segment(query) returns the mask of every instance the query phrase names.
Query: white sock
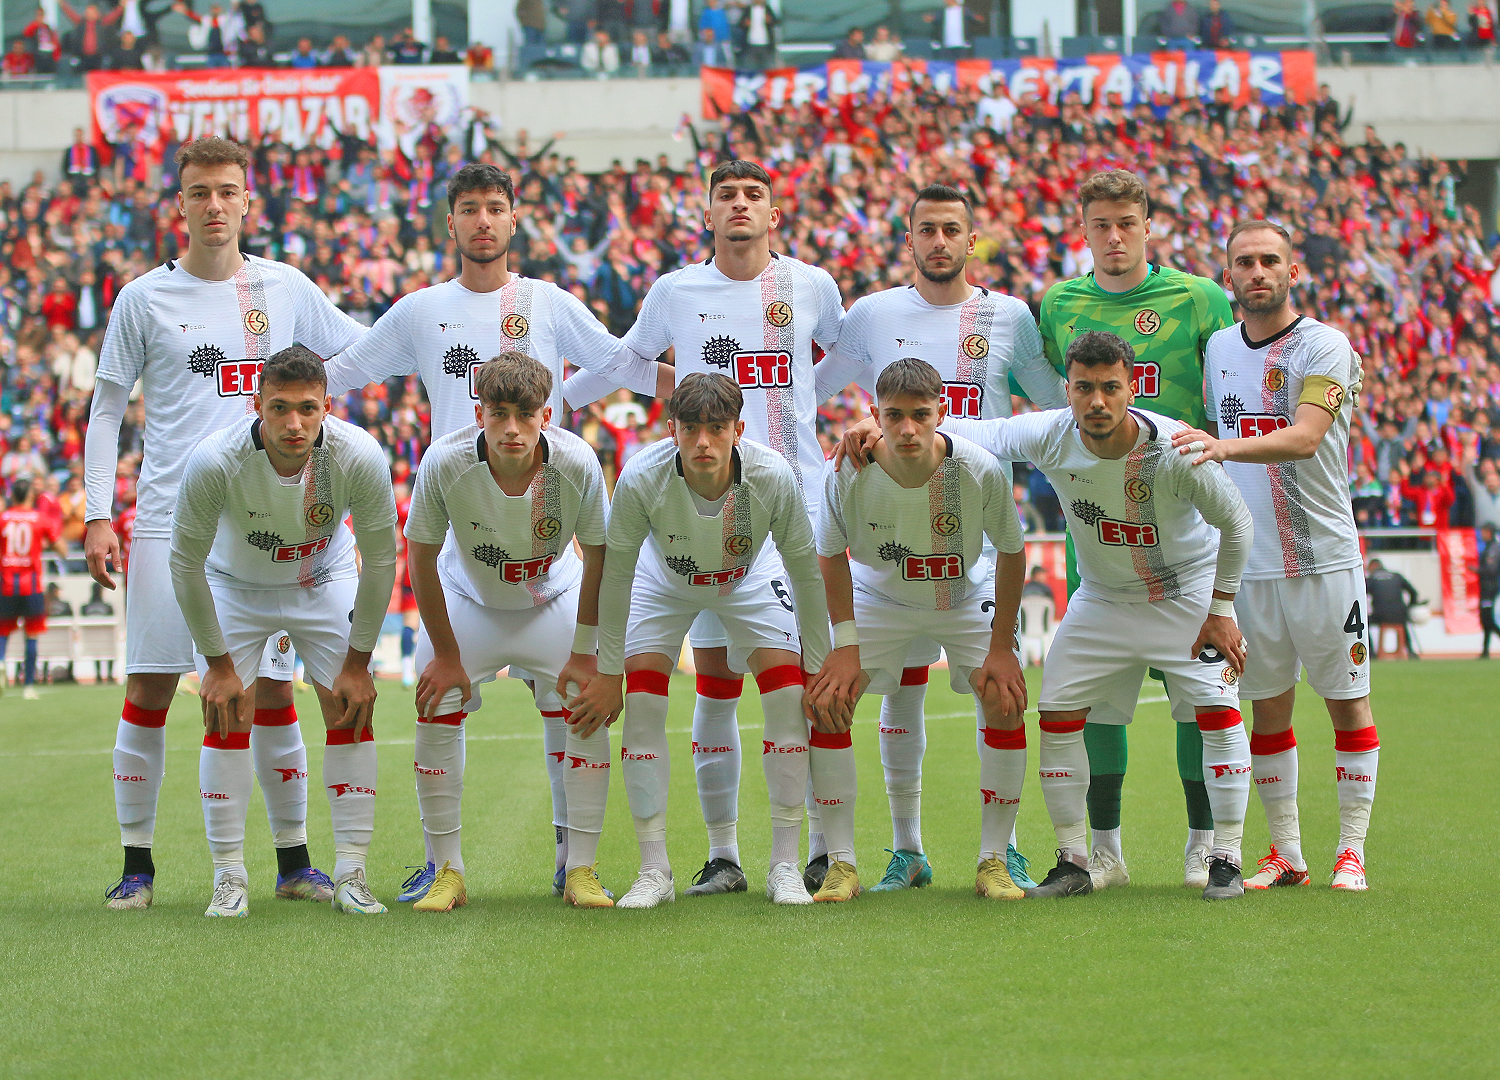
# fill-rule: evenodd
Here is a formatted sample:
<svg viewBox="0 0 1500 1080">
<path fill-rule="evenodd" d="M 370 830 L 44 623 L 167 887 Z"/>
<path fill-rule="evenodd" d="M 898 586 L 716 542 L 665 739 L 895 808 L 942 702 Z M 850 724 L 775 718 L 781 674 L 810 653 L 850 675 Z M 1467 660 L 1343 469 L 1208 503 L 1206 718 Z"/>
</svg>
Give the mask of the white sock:
<svg viewBox="0 0 1500 1080">
<path fill-rule="evenodd" d="M 274 844 L 278 849 L 306 845 L 307 789 L 307 759 L 306 750 L 294 705 L 277 709 L 256 709 L 250 742 L 255 773 L 262 791 Z"/>
<path fill-rule="evenodd" d="M 566 748 L 568 767 L 564 774 L 569 812 L 565 868 L 570 870 L 580 866 L 591 866 L 595 863 L 606 810 L 611 763 L 608 728 L 602 727 L 585 740 L 570 726 Z"/>
<path fill-rule="evenodd" d="M 740 866 L 740 857 L 737 842 L 737 822 L 705 823 L 709 845 L 709 861 L 723 859 Z"/>
<path fill-rule="evenodd" d="M 669 675 L 652 671 L 636 671 L 626 675 L 626 703 L 622 722 L 621 745 L 622 770 L 631 812 L 642 851 L 642 866 L 668 867 L 665 845 L 665 822 L 669 777 L 669 757 L 665 729 L 668 706 Z M 647 844 L 652 845 L 648 855 Z"/>
<path fill-rule="evenodd" d="M 1293 731 L 1289 728 L 1285 732 L 1265 737 L 1252 732 L 1250 743 L 1253 780 L 1266 816 L 1271 843 L 1282 857 L 1297 870 L 1306 870 L 1306 864 L 1301 849 L 1300 825 L 1297 801 L 1298 777 L 1298 753 Z"/>
<path fill-rule="evenodd" d="M 811 777 L 822 820 L 823 834 L 830 862 L 841 861 L 856 865 L 854 849 L 854 816 L 857 791 L 857 776 L 850 732 L 835 735 L 813 732 L 810 741 L 810 767 Z"/>
<path fill-rule="evenodd" d="M 639 843 L 642 873 L 648 869 L 657 869 L 670 876 L 671 870 L 664 839 L 640 839 Z M 647 832 L 659 831 L 664 833 L 665 827 L 664 813 L 653 819 L 636 819 L 638 836 L 642 831 L 644 821 Z"/>
<path fill-rule="evenodd" d="M 462 875 L 465 871 L 461 850 L 461 803 L 465 768 L 464 712 L 455 712 L 428 718 L 419 717 L 416 724 L 414 755 L 415 788 L 425 836 L 435 866 L 441 867 L 445 862 Z"/>
<path fill-rule="evenodd" d="M 1099 850 L 1109 854 L 1119 861 L 1123 859 L 1121 843 L 1121 831 L 1118 827 L 1110 830 L 1092 829 L 1091 845 L 1094 850 Z"/>
<path fill-rule="evenodd" d="M 1004 730 L 987 727 L 980 728 L 978 740 L 981 798 L 981 831 L 979 859 L 1006 858 L 1009 839 L 1013 832 L 1024 782 L 1027 755 L 1025 729 Z"/>
<path fill-rule="evenodd" d="M 1086 825 L 1086 799 L 1090 777 L 1087 754 L 1083 737 L 1084 721 L 1068 722 L 1042 721 L 1039 752 L 1039 777 L 1043 795 L 1059 846 L 1069 858 L 1087 858 Z"/>
<path fill-rule="evenodd" d="M 827 844 L 822 830 L 821 811 L 814 794 L 811 773 L 811 752 L 809 758 L 809 777 L 804 801 L 806 810 L 808 829 L 808 861 L 827 856 Z"/>
<path fill-rule="evenodd" d="M 743 677 L 727 679 L 699 674 L 696 678 L 697 693 L 692 728 L 692 748 L 695 779 L 702 813 L 709 837 L 709 860 L 723 858 L 740 865 L 737 838 L 737 813 L 742 761 L 741 739 L 737 723 L 737 708 L 743 685 Z"/>
<path fill-rule="evenodd" d="M 1242 867 L 1242 840 L 1244 821 L 1234 822 L 1215 821 L 1215 838 L 1210 857 L 1225 859 L 1237 867 Z"/>
<path fill-rule="evenodd" d="M 334 881 L 356 870 L 364 869 L 374 825 L 376 787 L 378 778 L 377 757 L 371 728 L 365 727 L 361 734 L 361 741 L 354 742 L 352 729 L 328 730 L 323 762 L 323 780 L 329 801 L 335 850 Z"/>
<path fill-rule="evenodd" d="M 409 683 L 414 682 L 416 678 L 416 674 L 415 659 L 414 655 L 406 655 L 401 657 L 401 669 L 403 681 Z"/>
<path fill-rule="evenodd" d="M 233 733 L 221 738 L 214 732 L 205 736 L 200 755 L 200 790 L 207 840 L 214 863 L 216 884 L 231 873 L 248 880 L 243 856 L 246 816 L 254 781 L 249 732 Z"/>
<path fill-rule="evenodd" d="M 1363 863 L 1368 826 L 1377 781 L 1379 748 L 1377 731 L 1373 725 L 1353 732 L 1335 731 L 1335 761 L 1340 820 L 1340 835 L 1336 856 L 1351 848 Z"/>
<path fill-rule="evenodd" d="M 785 665 L 763 671 L 757 678 L 764 721 L 762 764 L 768 790 L 772 829 L 793 828 L 799 836 L 804 813 L 804 799 L 810 775 L 809 758 L 809 726 L 802 711 L 803 675 L 799 667 Z M 795 845 L 790 860 L 795 862 Z"/>
<path fill-rule="evenodd" d="M 164 776 L 165 752 L 165 719 L 167 710 L 143 710 L 126 701 L 123 708 L 113 755 L 114 791 L 122 846 L 151 847 L 153 840 L 158 799 Z"/>
<path fill-rule="evenodd" d="M 801 826 L 773 826 L 771 852 L 769 863 L 772 867 L 783 862 L 795 865 L 797 859 Z"/>
<path fill-rule="evenodd" d="M 537 696 L 537 705 L 543 721 L 544 756 L 552 798 L 552 822 L 554 826 L 555 850 L 555 869 L 566 865 L 568 823 L 566 793 L 564 779 L 567 769 L 565 758 L 569 726 L 566 722 L 567 712 L 555 694 L 545 693 Z"/>
<path fill-rule="evenodd" d="M 897 690 L 883 697 L 879 722 L 879 747 L 893 829 L 893 849 L 922 852 L 921 829 L 921 791 L 922 765 L 927 743 L 923 710 L 926 691 L 927 671 L 926 667 L 903 670 L 902 684 Z"/>
<path fill-rule="evenodd" d="M 1190 851 L 1196 848 L 1207 850 L 1212 848 L 1214 840 L 1214 830 L 1201 830 L 1189 829 L 1184 851 L 1184 857 Z"/>
<path fill-rule="evenodd" d="M 1242 865 L 1240 848 L 1252 772 L 1249 742 L 1239 710 L 1228 707 L 1217 707 L 1210 711 L 1198 713 L 1197 720 L 1203 743 L 1203 767 L 1206 790 L 1215 823 L 1211 857 L 1225 858 L 1237 866 Z"/>
</svg>

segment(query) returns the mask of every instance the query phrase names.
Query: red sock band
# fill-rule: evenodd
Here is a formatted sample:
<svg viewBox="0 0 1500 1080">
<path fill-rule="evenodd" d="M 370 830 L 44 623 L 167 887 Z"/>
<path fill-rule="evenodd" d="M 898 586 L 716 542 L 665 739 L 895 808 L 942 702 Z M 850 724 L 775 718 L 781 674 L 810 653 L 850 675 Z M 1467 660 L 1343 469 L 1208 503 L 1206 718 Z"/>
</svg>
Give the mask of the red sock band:
<svg viewBox="0 0 1500 1080">
<path fill-rule="evenodd" d="M 551 719 L 560 718 L 566 718 L 569 714 L 568 710 L 539 710 L 542 717 Z"/>
<path fill-rule="evenodd" d="M 125 722 L 138 726 L 149 728 L 155 728 L 164 727 L 168 709 L 148 710 L 135 705 L 127 700 L 123 703 L 122 718 Z"/>
<path fill-rule="evenodd" d="M 838 734 L 823 733 L 813 729 L 810 734 L 809 745 L 814 748 L 827 749 L 852 749 L 852 732 L 846 732 Z"/>
<path fill-rule="evenodd" d="M 459 711 L 457 712 L 429 717 L 420 716 L 416 719 L 418 723 L 440 724 L 454 726 L 458 726 L 462 724 L 466 716 L 465 712 Z"/>
<path fill-rule="evenodd" d="M 254 713 L 253 724 L 261 726 L 288 726 L 299 722 L 294 704 L 278 708 L 257 708 Z"/>
<path fill-rule="evenodd" d="M 1196 717 L 1197 725 L 1200 731 L 1213 731 L 1224 730 L 1242 724 L 1242 716 L 1238 709 L 1224 707 L 1198 713 Z"/>
<path fill-rule="evenodd" d="M 1007 750 L 1024 750 L 1027 746 L 1025 728 L 1022 726 L 1012 730 L 984 727 L 983 732 L 985 745 L 992 748 Z"/>
<path fill-rule="evenodd" d="M 787 664 L 768 669 L 755 676 L 759 692 L 765 694 L 793 685 L 803 686 L 806 678 L 799 667 Z"/>
<path fill-rule="evenodd" d="M 911 667 L 903 669 L 900 681 L 901 686 L 927 685 L 929 681 L 929 669 L 926 665 L 919 667 Z"/>
<path fill-rule="evenodd" d="M 326 733 L 326 745 L 351 745 L 355 743 L 354 730 L 350 729 L 329 729 Z M 361 730 L 358 742 L 374 742 L 372 727 L 368 725 Z"/>
<path fill-rule="evenodd" d="M 1086 724 L 1084 719 L 1070 721 L 1041 721 L 1039 727 L 1044 732 L 1058 734 L 1064 734 L 1081 732 Z"/>
<path fill-rule="evenodd" d="M 736 700 L 742 695 L 743 677 L 729 679 L 700 674 L 696 678 L 696 691 L 699 696 L 717 700 Z"/>
<path fill-rule="evenodd" d="M 1272 734 L 1261 734 L 1252 732 L 1249 742 L 1251 754 L 1257 756 L 1269 755 L 1282 753 L 1295 748 L 1297 744 L 1294 734 L 1293 729 L 1289 728 L 1284 732 Z"/>
<path fill-rule="evenodd" d="M 222 750 L 248 750 L 250 745 L 250 732 L 232 732 L 221 738 L 216 731 L 207 732 L 203 741 L 203 747 Z"/>
<path fill-rule="evenodd" d="M 647 693 L 667 697 L 670 678 L 668 674 L 649 670 L 640 670 L 626 674 L 626 693 Z"/>
<path fill-rule="evenodd" d="M 1374 751 L 1380 749 L 1375 724 L 1365 728 L 1354 731 L 1343 731 L 1335 730 L 1335 748 L 1337 752 L 1357 753 Z"/>
</svg>

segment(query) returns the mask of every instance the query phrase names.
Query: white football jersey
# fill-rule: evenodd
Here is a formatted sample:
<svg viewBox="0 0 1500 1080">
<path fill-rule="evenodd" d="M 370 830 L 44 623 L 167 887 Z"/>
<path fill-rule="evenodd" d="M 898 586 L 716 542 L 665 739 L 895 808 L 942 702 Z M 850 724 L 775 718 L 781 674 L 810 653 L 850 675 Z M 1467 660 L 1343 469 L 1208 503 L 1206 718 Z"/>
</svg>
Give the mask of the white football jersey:
<svg viewBox="0 0 1500 1080">
<path fill-rule="evenodd" d="M 791 581 L 806 668 L 817 671 L 827 653 L 829 633 L 826 605 L 811 529 L 802 493 L 789 465 L 778 452 L 743 438 L 734 453 L 734 479 L 715 515 L 706 517 L 683 476 L 677 447 L 671 439 L 655 442 L 632 457 L 618 478 L 609 514 L 608 545 L 600 604 L 599 670 L 614 674 L 623 671 L 625 619 L 637 561 L 644 544 L 653 578 L 686 604 L 698 603 L 708 596 L 728 595 L 755 572 L 770 536 Z"/>
<path fill-rule="evenodd" d="M 825 467 L 825 492 L 818 530 L 818 551 L 827 558 L 848 551 L 854 590 L 886 603 L 928 611 L 955 609 L 982 587 L 993 571 L 983 552 L 986 536 L 998 551 L 1013 553 L 1023 550 L 1021 529 L 1012 494 L 996 457 L 962 438 L 938 432 L 946 446 L 946 456 L 929 481 L 919 488 L 903 488 L 876 462 L 857 472 L 849 465 L 836 472 L 831 461 Z"/>
<path fill-rule="evenodd" d="M 1354 404 L 1350 389 L 1359 383 L 1360 361 L 1344 333 L 1312 318 L 1301 317 L 1268 341 L 1250 342 L 1241 323 L 1214 333 L 1205 351 L 1207 413 L 1223 438 L 1251 438 L 1291 426 L 1300 403 L 1312 404 L 1330 413 L 1334 420 L 1311 459 L 1270 464 L 1225 462 L 1223 467 L 1242 493 L 1255 521 L 1255 537 L 1245 578 L 1255 580 L 1293 578 L 1362 566 L 1348 480 L 1348 441 Z"/>
<path fill-rule="evenodd" d="M 543 605 L 581 582 L 583 565 L 571 542 L 575 534 L 581 544 L 604 545 L 606 524 L 604 476 L 592 447 L 568 431 L 550 427 L 541 436 L 543 463 L 525 495 L 508 496 L 495 481 L 488 466 L 488 450 L 480 426 L 471 424 L 434 442 L 422 459 L 417 473 L 405 529 L 406 539 L 441 547 L 437 569 L 443 586 L 491 609 L 523 609 Z"/>
<path fill-rule="evenodd" d="M 366 384 L 419 373 L 432 407 L 432 434 L 435 439 L 475 423 L 474 374 L 482 364 L 507 349 L 522 352 L 547 366 L 553 377 L 553 391 L 548 403 L 559 421 L 562 414 L 563 361 L 605 375 L 621 385 L 655 395 L 656 365 L 620 351 L 620 344 L 590 310 L 572 294 L 550 282 L 512 275 L 508 283 L 494 292 L 474 293 L 455 279 L 401 297 L 357 344 L 328 361 L 329 392 L 338 395 Z"/>
<path fill-rule="evenodd" d="M 395 566 L 396 513 L 388 462 L 377 440 L 361 429 L 331 416 L 324 419 L 321 432 L 303 472 L 290 485 L 276 473 L 263 446 L 259 417 L 207 436 L 189 456 L 182 475 L 172 537 L 173 558 L 205 568 L 209 584 L 239 589 L 260 590 L 307 588 L 359 576 L 354 537 L 344 519 L 352 516 L 366 565 Z M 356 617 L 355 636 L 372 648 L 389 595 L 363 627 Z M 206 642 L 199 629 L 201 613 L 183 610 L 199 646 Z"/>
<path fill-rule="evenodd" d="M 210 281 L 194 277 L 172 260 L 124 286 L 113 307 L 100 354 L 97 377 L 127 388 L 142 380 L 145 405 L 144 455 L 138 485 L 136 536 L 170 538 L 178 485 L 188 454 L 209 434 L 235 425 L 250 412 L 261 366 L 271 355 L 297 342 L 325 358 L 349 347 L 365 329 L 337 308 L 299 271 L 280 263 L 246 255 L 243 267 L 228 281 Z M 89 505 L 89 516 L 109 517 L 110 507 Z"/>
<path fill-rule="evenodd" d="M 1215 578 L 1220 528 L 1248 529 L 1249 513 L 1236 487 L 1215 462 L 1195 467 L 1171 445 L 1172 435 L 1187 425 L 1154 413 L 1131 409 L 1141 428 L 1136 447 L 1120 459 L 1100 458 L 1084 446 L 1071 410 L 1060 409 L 1003 419 L 951 421 L 953 431 L 1003 459 L 1028 461 L 1041 470 L 1058 495 L 1074 541 L 1083 591 L 1105 601 L 1133 602 L 1166 600 L 1209 587 Z M 1223 585 L 1231 592 L 1238 590 L 1239 573 Z"/>
</svg>

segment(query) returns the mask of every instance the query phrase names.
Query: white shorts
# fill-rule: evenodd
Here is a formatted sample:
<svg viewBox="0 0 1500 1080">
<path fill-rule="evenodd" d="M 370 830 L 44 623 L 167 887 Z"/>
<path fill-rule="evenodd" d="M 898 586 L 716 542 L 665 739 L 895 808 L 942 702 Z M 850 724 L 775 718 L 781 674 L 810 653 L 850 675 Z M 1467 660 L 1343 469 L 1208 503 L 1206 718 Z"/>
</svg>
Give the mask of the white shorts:
<svg viewBox="0 0 1500 1080">
<path fill-rule="evenodd" d="M 183 674 L 197 667 L 192 637 L 177 602 L 169 569 L 170 539 L 141 537 L 133 540 L 126 589 L 126 674 L 147 673 Z M 275 631 L 263 644 L 258 676 L 281 681 L 292 681 L 295 658 L 290 638 L 283 631 Z"/>
<path fill-rule="evenodd" d="M 1302 668 L 1306 668 L 1308 685 L 1324 699 L 1344 700 L 1362 698 L 1370 693 L 1370 667 L 1365 636 L 1365 582 L 1362 566 L 1298 578 L 1244 581 L 1235 601 L 1237 619 L 1247 641 L 1246 669 L 1239 685 L 1240 697 L 1249 700 L 1273 698 L 1295 686 Z"/>
<path fill-rule="evenodd" d="M 251 590 L 211 585 L 219 626 L 235 670 L 245 687 L 251 685 L 263 659 L 268 634 L 287 637 L 303 661 L 309 680 L 327 689 L 342 668 L 346 657 L 355 596 L 358 585 L 358 578 L 347 578 L 308 588 Z M 207 670 L 206 659 L 195 653 L 193 662 L 201 677 Z"/>
<path fill-rule="evenodd" d="M 1038 706 L 1040 710 L 1064 712 L 1104 705 L 1111 707 L 1093 722 L 1124 724 L 1132 715 L 1147 668 L 1156 668 L 1164 674 L 1169 695 L 1197 706 L 1237 705 L 1238 677 L 1220 653 L 1208 649 L 1195 659 L 1188 655 L 1208 612 L 1211 589 L 1207 587 L 1193 594 L 1156 602 L 1112 602 L 1093 599 L 1080 590 L 1071 599 L 1046 657 Z"/>
<path fill-rule="evenodd" d="M 776 576 L 782 566 L 778 557 L 768 565 L 760 560 L 734 591 L 722 597 L 714 587 L 695 588 L 692 596 L 684 596 L 680 587 L 669 587 L 645 557 L 639 563 L 632 593 L 632 606 L 625 639 L 625 657 L 660 652 L 676 660 L 687 632 L 702 615 L 712 614 L 723 635 L 722 646 L 728 648 L 728 667 L 737 672 L 747 672 L 749 654 L 763 648 L 800 652 L 800 642 L 791 593 L 784 577 Z M 694 647 L 716 647 L 693 641 Z"/>
<path fill-rule="evenodd" d="M 577 622 L 579 585 L 540 606 L 520 609 L 489 608 L 456 591 L 444 590 L 448 613 L 465 671 L 471 682 L 471 698 L 460 703 L 458 690 L 451 691 L 438 706 L 438 715 L 462 711 L 472 714 L 482 706 L 481 684 L 495 680 L 499 669 L 523 667 L 528 678 L 534 681 L 537 698 L 552 692 L 569 657 Z M 435 654 L 425 623 L 418 631 L 415 649 L 415 668 L 420 675 Z"/>
<path fill-rule="evenodd" d="M 910 658 L 918 648 L 935 650 L 940 646 L 948 655 L 950 685 L 958 693 L 974 693 L 969 676 L 982 665 L 990 650 L 993 615 L 993 582 L 988 582 L 958 608 L 944 611 L 928 611 L 892 605 L 856 591 L 854 595 L 855 622 L 858 631 L 861 667 L 870 677 L 867 693 L 883 695 L 899 689 L 903 667 L 914 666 Z"/>
</svg>

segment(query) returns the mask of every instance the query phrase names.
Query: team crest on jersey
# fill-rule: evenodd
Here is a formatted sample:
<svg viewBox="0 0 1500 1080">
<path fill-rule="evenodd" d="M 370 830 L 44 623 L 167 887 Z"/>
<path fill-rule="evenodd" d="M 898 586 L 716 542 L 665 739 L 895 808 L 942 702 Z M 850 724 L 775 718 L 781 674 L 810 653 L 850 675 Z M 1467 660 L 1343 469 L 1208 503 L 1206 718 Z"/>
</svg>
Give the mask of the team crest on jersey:
<svg viewBox="0 0 1500 1080">
<path fill-rule="evenodd" d="M 989 342 L 984 335 L 975 333 L 965 336 L 961 343 L 961 349 L 966 356 L 973 360 L 982 359 L 988 355 L 989 349 Z"/>
<path fill-rule="evenodd" d="M 1220 416 L 1224 430 L 1234 430 L 1237 426 L 1240 415 L 1246 411 L 1243 403 L 1237 396 L 1229 395 L 1222 399 L 1220 406 Z"/>
<path fill-rule="evenodd" d="M 290 651 L 291 643 L 290 637 L 284 634 L 277 639 L 276 648 L 279 653 L 285 655 Z"/>
<path fill-rule="evenodd" d="M 1124 488 L 1125 495 L 1136 503 L 1144 503 L 1151 500 L 1153 493 L 1151 485 L 1145 481 L 1135 477 L 1126 481 Z"/>
<path fill-rule="evenodd" d="M 1160 315 L 1155 311 L 1149 308 L 1138 311 L 1134 318 L 1134 326 L 1137 332 L 1146 336 L 1154 335 L 1160 329 L 1161 323 Z"/>
<path fill-rule="evenodd" d="M 951 512 L 940 512 L 931 518 L 931 528 L 934 533 L 941 536 L 951 536 L 960 529 L 960 516 Z"/>
<path fill-rule="evenodd" d="M 443 359 L 443 372 L 457 378 L 465 378 L 468 374 L 472 365 L 482 362 L 476 351 L 467 345 L 463 344 L 456 344 L 445 351 Z"/>
<path fill-rule="evenodd" d="M 751 539 L 747 536 L 736 534 L 728 537 L 724 543 L 724 550 L 727 555 L 738 559 L 748 554 L 751 548 Z"/>
<path fill-rule="evenodd" d="M 518 314 L 509 314 L 501 322 L 502 332 L 509 338 L 516 340 L 526 337 L 529 331 L 529 323 L 525 316 Z"/>
<path fill-rule="evenodd" d="M 1086 525 L 1092 526 L 1105 517 L 1105 512 L 1102 507 L 1086 500 L 1076 500 L 1070 506 L 1075 516 Z"/>
<path fill-rule="evenodd" d="M 1331 410 L 1336 411 L 1341 407 L 1344 397 L 1344 391 L 1342 387 L 1335 384 L 1326 388 L 1324 395 L 1324 400 L 1327 406 Z"/>
<path fill-rule="evenodd" d="M 207 378 L 212 377 L 219 364 L 226 360 L 225 353 L 215 345 L 209 344 L 204 344 L 192 350 L 188 358 L 188 369 Z"/>
<path fill-rule="evenodd" d="M 1264 385 L 1266 389 L 1274 393 L 1279 391 L 1284 387 L 1286 379 L 1284 369 L 1273 367 L 1266 372 L 1264 379 Z"/>
<path fill-rule="evenodd" d="M 307 524 L 314 528 L 324 528 L 333 521 L 334 515 L 333 507 L 328 503 L 322 502 L 315 504 L 308 508 L 305 515 Z"/>
<path fill-rule="evenodd" d="M 255 308 L 246 312 L 242 320 L 244 328 L 253 335 L 258 336 L 264 335 L 269 330 L 269 321 L 267 313 L 263 309 Z"/>
<path fill-rule="evenodd" d="M 1226 665 L 1222 673 L 1221 678 L 1226 686 L 1232 686 L 1236 684 L 1239 677 L 1232 667 Z"/>
<path fill-rule="evenodd" d="M 777 328 L 784 328 L 792 322 L 793 315 L 791 306 L 783 301 L 775 301 L 767 306 L 765 314 L 766 321 Z"/>
<path fill-rule="evenodd" d="M 1367 646 L 1362 642 L 1356 642 L 1351 648 L 1349 653 L 1351 661 L 1356 667 L 1363 665 L 1367 658 Z"/>
<path fill-rule="evenodd" d="M 533 533 L 536 538 L 544 540 L 550 540 L 555 538 L 559 535 L 561 528 L 561 523 L 558 518 L 551 516 L 545 516 L 536 521 L 533 527 Z"/>
<path fill-rule="evenodd" d="M 880 545 L 877 551 L 878 556 L 884 561 L 892 562 L 902 560 L 914 554 L 911 550 L 903 545 L 893 542 L 887 542 Z"/>
<path fill-rule="evenodd" d="M 702 359 L 705 365 L 721 369 L 728 369 L 733 362 L 735 355 L 741 351 L 739 343 L 730 337 L 721 335 L 711 338 L 704 343 L 702 349 Z"/>
</svg>

